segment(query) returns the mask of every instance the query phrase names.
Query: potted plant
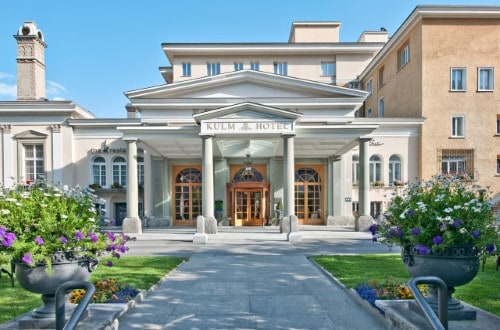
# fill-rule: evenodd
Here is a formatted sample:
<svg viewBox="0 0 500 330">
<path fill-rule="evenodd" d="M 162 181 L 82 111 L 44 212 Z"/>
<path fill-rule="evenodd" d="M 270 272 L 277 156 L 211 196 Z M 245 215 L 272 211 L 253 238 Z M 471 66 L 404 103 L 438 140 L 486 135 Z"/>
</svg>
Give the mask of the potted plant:
<svg viewBox="0 0 500 330">
<path fill-rule="evenodd" d="M 450 310 L 460 310 L 459 302 L 451 298 L 455 286 L 466 284 L 475 277 L 479 268 L 479 256 L 494 252 L 499 236 L 487 191 L 476 185 L 471 185 L 458 178 L 441 176 L 435 176 L 431 180 L 408 184 L 397 190 L 388 205 L 386 216 L 376 227 L 378 240 L 389 245 L 394 244 L 401 246 L 403 261 L 411 276 L 438 276 L 447 284 L 449 291 L 448 304 Z M 427 299 L 433 308 L 437 309 L 436 291 L 432 288 L 429 292 Z"/>
<path fill-rule="evenodd" d="M 37 182 L 28 186 L 22 185 L 0 189 L 0 264 L 11 264 L 20 285 L 26 289 L 41 294 L 45 305 L 35 311 L 37 318 L 54 318 L 54 295 L 59 285 L 68 280 L 87 280 L 98 261 L 98 257 L 106 252 L 118 258 L 127 249 L 125 245 L 128 237 L 110 232 L 104 233 L 99 230 L 98 212 L 95 207 L 95 196 L 87 189 L 81 187 L 57 186 L 42 182 Z"/>
</svg>

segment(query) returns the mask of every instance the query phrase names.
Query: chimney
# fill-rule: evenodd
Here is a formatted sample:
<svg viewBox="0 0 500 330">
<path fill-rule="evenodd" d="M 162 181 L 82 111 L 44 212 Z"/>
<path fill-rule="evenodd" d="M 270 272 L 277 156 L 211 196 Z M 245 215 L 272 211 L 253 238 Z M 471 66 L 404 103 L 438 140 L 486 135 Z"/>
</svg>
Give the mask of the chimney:
<svg viewBox="0 0 500 330">
<path fill-rule="evenodd" d="M 14 37 L 17 41 L 18 46 L 17 57 L 17 100 L 29 100 L 33 101 L 45 99 L 46 95 L 45 86 L 45 73 L 44 52 L 47 45 L 44 41 L 42 31 L 37 28 L 35 23 L 31 21 L 26 21 L 19 29 L 17 33 Z"/>
</svg>

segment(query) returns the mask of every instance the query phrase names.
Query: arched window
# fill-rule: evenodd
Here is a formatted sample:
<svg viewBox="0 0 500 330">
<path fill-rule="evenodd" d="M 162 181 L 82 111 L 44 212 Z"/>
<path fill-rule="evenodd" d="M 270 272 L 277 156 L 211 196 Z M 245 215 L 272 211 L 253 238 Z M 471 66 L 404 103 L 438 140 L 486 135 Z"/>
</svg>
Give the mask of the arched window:
<svg viewBox="0 0 500 330">
<path fill-rule="evenodd" d="M 374 155 L 370 157 L 369 162 L 369 166 L 370 182 L 382 182 L 382 164 L 381 159 L 378 155 Z"/>
<path fill-rule="evenodd" d="M 102 187 L 105 187 L 107 183 L 106 182 L 106 162 L 104 158 L 100 156 L 93 158 L 92 167 L 92 172 L 93 182 L 91 183 L 99 185 Z"/>
<path fill-rule="evenodd" d="M 389 183 L 392 184 L 395 182 L 401 182 L 402 180 L 402 164 L 401 159 L 399 156 L 395 155 L 391 155 L 389 159 Z"/>
<path fill-rule="evenodd" d="M 245 167 L 243 168 L 242 168 L 234 175 L 233 180 L 235 182 L 262 182 L 265 180 L 264 179 L 261 173 L 256 168 L 252 167 Z"/>
<path fill-rule="evenodd" d="M 319 174 L 315 169 L 307 167 L 300 168 L 295 171 L 295 213 L 299 219 L 303 219 L 302 224 L 310 224 L 308 220 L 311 219 L 319 219 L 321 216 L 321 203 L 322 199 L 321 184 L 321 179 Z"/>
<path fill-rule="evenodd" d="M 176 224 L 180 224 L 191 225 L 198 215 L 202 215 L 202 173 L 200 169 L 194 168 L 184 168 L 176 175 L 174 184 L 175 188 L 175 216 Z"/>
<path fill-rule="evenodd" d="M 352 158 L 352 184 L 358 184 L 359 182 L 359 156 L 357 155 L 353 155 Z"/>
<path fill-rule="evenodd" d="M 138 181 L 138 185 L 144 186 L 144 157 L 140 156 L 138 156 L 137 159 L 137 169 Z"/>
<path fill-rule="evenodd" d="M 127 170 L 126 166 L 127 166 L 125 159 L 122 157 L 115 157 L 112 162 L 112 169 L 113 181 L 112 186 L 117 188 L 118 187 L 125 187 L 126 185 L 126 174 Z"/>
</svg>

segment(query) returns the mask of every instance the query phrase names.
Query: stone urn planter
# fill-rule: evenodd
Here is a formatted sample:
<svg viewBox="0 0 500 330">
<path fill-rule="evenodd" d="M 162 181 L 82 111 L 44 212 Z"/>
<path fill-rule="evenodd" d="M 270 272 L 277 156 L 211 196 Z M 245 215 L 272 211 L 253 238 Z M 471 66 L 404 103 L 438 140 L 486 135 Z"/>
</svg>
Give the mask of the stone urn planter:
<svg viewBox="0 0 500 330">
<path fill-rule="evenodd" d="M 97 259 L 92 259 L 88 258 L 82 259 L 70 259 L 63 253 L 58 253 L 53 256 L 52 261 L 52 270 L 48 272 L 45 264 L 38 264 L 34 268 L 24 263 L 15 263 L 15 276 L 20 285 L 25 289 L 31 292 L 41 294 L 43 305 L 33 311 L 31 316 L 36 319 L 55 319 L 55 295 L 57 290 L 62 283 L 72 280 L 75 281 L 87 281 L 97 264 Z M 67 306 L 66 311 L 71 312 L 75 306 Z"/>
<path fill-rule="evenodd" d="M 438 252 L 421 255 L 418 248 L 412 245 L 407 245 L 401 250 L 402 259 L 408 272 L 412 277 L 423 276 L 434 276 L 438 277 L 444 281 L 448 288 L 448 311 L 449 319 L 475 319 L 475 312 L 469 311 L 465 311 L 462 303 L 458 300 L 452 297 L 456 287 L 467 284 L 474 279 L 478 272 L 480 264 L 479 256 L 476 248 L 470 245 L 462 246 L 453 246 Z M 438 309 L 438 303 L 437 288 L 433 285 L 428 285 L 428 294 L 425 299 L 437 315 Z"/>
</svg>

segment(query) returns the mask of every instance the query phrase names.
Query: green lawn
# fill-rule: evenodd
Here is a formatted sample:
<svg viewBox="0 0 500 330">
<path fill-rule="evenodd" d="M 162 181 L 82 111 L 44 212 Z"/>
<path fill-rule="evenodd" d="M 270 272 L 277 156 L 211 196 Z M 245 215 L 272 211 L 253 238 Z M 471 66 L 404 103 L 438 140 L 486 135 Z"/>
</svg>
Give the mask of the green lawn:
<svg viewBox="0 0 500 330">
<path fill-rule="evenodd" d="M 129 257 L 125 256 L 118 260 L 113 260 L 114 266 L 110 267 L 105 265 L 107 258 L 102 262 L 92 274 L 90 280 L 92 282 L 104 279 L 114 278 L 123 284 L 128 284 L 135 287 L 140 290 L 146 290 L 155 284 L 169 272 L 180 264 L 185 259 L 176 257 Z M 10 279 L 6 274 L 2 274 L 0 281 L 0 324 L 10 320 L 27 312 L 41 306 L 42 302 L 39 294 L 33 294 L 23 289 L 16 282 L 14 288 L 11 287 Z"/>
<path fill-rule="evenodd" d="M 410 278 L 398 254 L 377 254 L 379 255 L 331 256 L 319 256 L 311 258 L 341 282 L 348 288 L 355 288 L 358 284 L 376 281 L 383 283 L 389 280 L 403 283 L 409 280 Z M 478 274 L 473 281 L 463 286 L 457 287 L 453 296 L 458 299 L 492 313 L 500 316 L 500 272 L 496 271 L 495 259 L 491 258 L 487 260 L 484 273 L 481 268 Z"/>
</svg>

